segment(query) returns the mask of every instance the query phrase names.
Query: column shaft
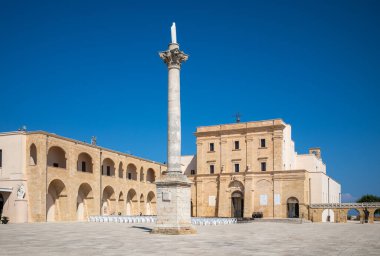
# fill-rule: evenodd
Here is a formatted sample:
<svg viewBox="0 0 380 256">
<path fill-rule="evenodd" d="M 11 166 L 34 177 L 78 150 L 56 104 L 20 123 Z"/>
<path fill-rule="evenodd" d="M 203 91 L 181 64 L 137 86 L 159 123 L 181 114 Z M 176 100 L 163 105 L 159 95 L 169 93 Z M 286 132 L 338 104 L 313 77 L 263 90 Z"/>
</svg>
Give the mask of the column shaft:
<svg viewBox="0 0 380 256">
<path fill-rule="evenodd" d="M 181 117 L 180 94 L 180 69 L 176 67 L 169 68 L 168 89 L 168 160 L 168 172 L 181 172 Z"/>
</svg>

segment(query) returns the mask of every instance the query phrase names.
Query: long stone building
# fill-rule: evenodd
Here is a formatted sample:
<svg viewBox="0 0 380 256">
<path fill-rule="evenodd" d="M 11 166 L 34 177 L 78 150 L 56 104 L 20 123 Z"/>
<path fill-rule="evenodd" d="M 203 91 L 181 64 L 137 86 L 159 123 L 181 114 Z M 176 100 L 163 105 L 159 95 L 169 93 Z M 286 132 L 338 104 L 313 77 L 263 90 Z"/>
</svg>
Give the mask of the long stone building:
<svg viewBox="0 0 380 256">
<path fill-rule="evenodd" d="M 291 135 L 291 126 L 279 119 L 202 127 L 198 127 L 195 134 L 196 138 L 197 152 L 196 156 L 186 156 L 182 157 L 183 170 L 193 182 L 192 191 L 192 216 L 251 217 L 253 212 L 262 212 L 264 217 L 285 218 L 291 218 L 298 217 L 309 218 L 309 204 L 340 203 L 341 185 L 326 174 L 326 167 L 321 158 L 321 150 L 317 148 L 311 148 L 308 154 L 297 154 Z"/>
<path fill-rule="evenodd" d="M 8 216 L 12 222 L 69 221 L 84 220 L 91 215 L 156 215 L 156 190 L 155 181 L 167 167 L 163 164 L 49 133 L 19 131 L 0 134 L 0 213 L 4 216 Z M 314 218 L 310 211 L 310 205 L 317 204 L 340 203 L 340 185 L 326 174 L 326 167 L 322 160 L 320 148 L 311 148 L 308 154 L 296 154 L 291 134 L 291 126 L 279 119 L 263 121 L 200 127 L 195 132 L 197 149 L 197 155 L 182 157 L 183 171 L 193 183 L 192 188 L 191 211 L 193 216 L 212 217 L 251 217 L 253 212 L 262 212 L 264 217 L 285 218 L 301 217 L 323 221 L 331 217 L 329 213 Z"/>
<path fill-rule="evenodd" d="M 134 215 L 156 215 L 156 194 L 155 179 L 160 177 L 162 171 L 167 169 L 165 165 L 130 155 L 44 132 L 20 132 L 0 133 L 0 214 L 9 217 L 11 222 L 69 221 L 78 220 L 84 220 L 91 215 L 109 215 L 113 214 Z"/>
</svg>

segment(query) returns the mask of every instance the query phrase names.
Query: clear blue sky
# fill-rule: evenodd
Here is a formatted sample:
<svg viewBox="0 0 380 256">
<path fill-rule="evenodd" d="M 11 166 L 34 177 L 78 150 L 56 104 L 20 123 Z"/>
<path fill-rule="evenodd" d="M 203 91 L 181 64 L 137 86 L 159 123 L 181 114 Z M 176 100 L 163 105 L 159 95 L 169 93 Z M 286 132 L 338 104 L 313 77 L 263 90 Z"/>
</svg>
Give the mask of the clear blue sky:
<svg viewBox="0 0 380 256">
<path fill-rule="evenodd" d="M 300 153 L 307 152 L 308 147 L 320 146 L 330 175 L 342 184 L 342 192 L 357 197 L 365 193 L 380 194 L 380 104 L 380 15 L 380 1 L 208 1 L 0 1 L 0 131 L 15 130 L 24 124 L 31 130 L 43 130 L 76 139 L 89 142 L 92 135 L 97 135 L 99 145 L 163 162 L 166 157 L 167 69 L 158 56 L 158 51 L 167 49 L 170 38 L 170 26 L 173 21 L 177 22 L 178 40 L 182 49 L 191 56 L 183 66 L 181 76 L 182 96 L 183 154 L 195 154 L 195 138 L 193 134 L 197 126 L 234 122 L 233 113 L 242 112 L 242 121 L 282 118 L 292 125 L 296 150 Z"/>
</svg>

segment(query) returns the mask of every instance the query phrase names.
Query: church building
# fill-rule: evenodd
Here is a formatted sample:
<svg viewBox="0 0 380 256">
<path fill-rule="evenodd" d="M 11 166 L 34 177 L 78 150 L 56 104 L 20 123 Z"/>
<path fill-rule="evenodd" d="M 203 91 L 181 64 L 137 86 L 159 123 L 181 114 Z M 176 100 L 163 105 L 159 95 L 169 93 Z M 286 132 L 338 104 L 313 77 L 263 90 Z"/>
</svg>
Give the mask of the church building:
<svg viewBox="0 0 380 256">
<path fill-rule="evenodd" d="M 297 154 L 291 135 L 291 126 L 280 119 L 199 127 L 195 132 L 197 151 L 195 156 L 182 156 L 182 162 L 183 172 L 193 181 L 191 203 L 193 216 L 224 217 L 251 217 L 253 213 L 262 213 L 264 218 L 309 218 L 309 205 L 323 203 L 340 203 L 341 185 L 326 174 L 326 166 L 323 162 L 320 148 L 310 148 L 308 154 Z"/>
</svg>

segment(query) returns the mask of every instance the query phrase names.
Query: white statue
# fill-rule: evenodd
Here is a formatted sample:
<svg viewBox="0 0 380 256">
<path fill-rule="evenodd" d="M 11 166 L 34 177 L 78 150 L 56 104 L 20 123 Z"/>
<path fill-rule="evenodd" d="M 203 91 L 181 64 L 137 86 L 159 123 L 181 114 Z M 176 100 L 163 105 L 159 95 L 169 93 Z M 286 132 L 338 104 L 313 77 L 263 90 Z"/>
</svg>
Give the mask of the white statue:
<svg viewBox="0 0 380 256">
<path fill-rule="evenodd" d="M 17 194 L 17 198 L 20 199 L 24 199 L 25 193 L 25 186 L 22 184 L 21 184 L 18 189 Z"/>
</svg>

